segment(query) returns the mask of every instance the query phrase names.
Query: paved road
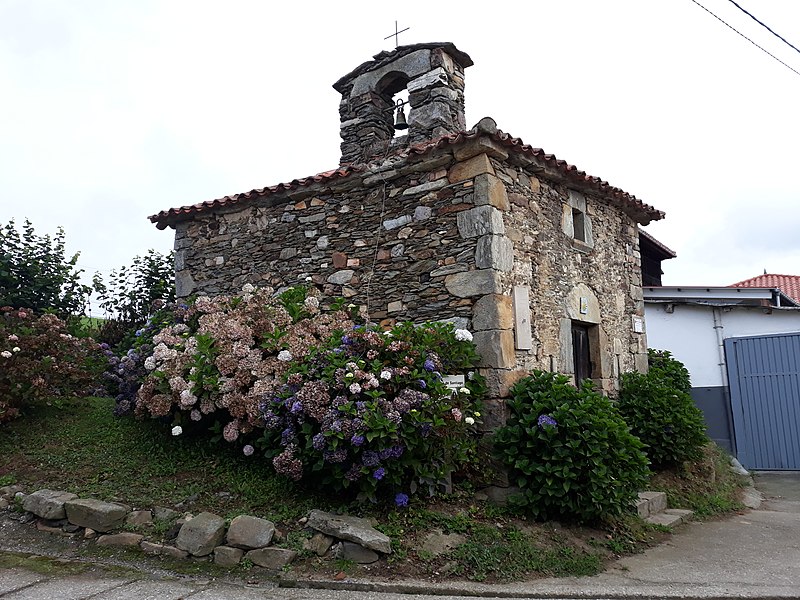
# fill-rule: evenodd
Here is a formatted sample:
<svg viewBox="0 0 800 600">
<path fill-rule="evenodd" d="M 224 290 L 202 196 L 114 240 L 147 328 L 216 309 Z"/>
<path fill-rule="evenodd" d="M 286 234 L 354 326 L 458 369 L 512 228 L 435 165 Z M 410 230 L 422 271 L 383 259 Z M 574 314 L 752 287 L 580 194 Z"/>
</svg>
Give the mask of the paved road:
<svg viewBox="0 0 800 600">
<path fill-rule="evenodd" d="M 18 569 L 0 570 L 0 600 L 83 600 L 174 599 L 209 600 L 287 599 L 334 600 L 407 599 L 409 595 L 442 599 L 459 596 L 529 598 L 800 598 L 800 473 L 760 473 L 755 475 L 756 485 L 765 496 L 761 508 L 721 521 L 689 524 L 672 540 L 643 554 L 621 559 L 605 573 L 594 577 L 540 580 L 500 586 L 473 584 L 442 584 L 433 589 L 424 582 L 385 583 L 350 581 L 339 582 L 339 589 L 318 590 L 281 588 L 271 585 L 247 586 L 195 579 L 175 581 L 89 575 L 66 577 L 45 576 Z"/>
</svg>

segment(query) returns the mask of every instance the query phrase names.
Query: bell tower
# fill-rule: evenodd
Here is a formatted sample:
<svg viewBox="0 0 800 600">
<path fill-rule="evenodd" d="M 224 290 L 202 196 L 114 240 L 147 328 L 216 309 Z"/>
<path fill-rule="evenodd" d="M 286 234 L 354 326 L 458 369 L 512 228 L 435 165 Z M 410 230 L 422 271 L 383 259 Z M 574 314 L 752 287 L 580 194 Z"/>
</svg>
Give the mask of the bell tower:
<svg viewBox="0 0 800 600">
<path fill-rule="evenodd" d="M 424 43 L 397 47 L 392 51 L 379 53 L 336 82 L 333 86 L 342 96 L 340 104 L 341 165 L 366 163 L 384 157 L 396 148 L 423 143 L 466 128 L 464 109 L 464 69 L 474 64 L 470 57 L 456 48 L 452 43 Z M 394 97 L 405 88 L 408 92 L 407 113 L 408 135 L 394 139 L 396 108 Z"/>
</svg>

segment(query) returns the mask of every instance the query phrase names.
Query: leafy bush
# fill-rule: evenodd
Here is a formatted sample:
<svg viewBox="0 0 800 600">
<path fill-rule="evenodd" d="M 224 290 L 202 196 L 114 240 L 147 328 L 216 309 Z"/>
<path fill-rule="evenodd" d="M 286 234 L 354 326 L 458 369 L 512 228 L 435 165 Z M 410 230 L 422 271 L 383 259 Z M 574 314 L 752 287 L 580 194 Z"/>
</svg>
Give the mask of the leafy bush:
<svg viewBox="0 0 800 600">
<path fill-rule="evenodd" d="M 328 490 L 349 490 L 373 500 L 380 492 L 403 505 L 419 487 L 431 493 L 452 468 L 464 465 L 474 454 L 477 398 L 484 392 L 481 378 L 474 373 L 454 395 L 442 381 L 441 373 L 463 373 L 477 361 L 468 331 L 454 332 L 450 324 L 402 325 L 387 334 L 356 325 L 345 310 L 322 310 L 320 292 L 296 287 L 274 298 L 270 289 L 256 289 L 248 285 L 238 297 L 198 298 L 180 323 L 165 328 L 153 338 L 153 354 L 143 361 L 148 373 L 136 397 L 136 415 L 172 418 L 175 433 L 211 426 L 225 441 L 240 443 L 248 456 L 258 448 L 278 472 L 297 481 L 305 477 Z"/>
<path fill-rule="evenodd" d="M 387 333 L 360 326 L 336 334 L 326 343 L 292 364 L 287 377 L 287 385 L 266 404 L 263 413 L 267 430 L 263 439 L 268 456 L 280 451 L 273 461 L 277 471 L 297 479 L 301 472 L 315 474 L 315 481 L 332 490 L 356 489 L 361 498 L 375 499 L 379 493 L 394 493 L 395 502 L 404 506 L 409 495 L 421 490 L 432 496 L 453 470 L 466 467 L 475 456 L 477 437 L 475 417 L 480 417 L 477 403 L 484 390 L 482 379 L 472 370 L 478 359 L 469 333 L 441 323 L 428 323 L 418 326 L 404 322 Z M 464 386 L 452 391 L 444 384 L 441 373 L 453 374 L 466 373 Z"/>
<path fill-rule="evenodd" d="M 131 347 L 134 341 L 134 332 L 144 327 L 155 313 L 166 305 L 175 302 L 174 267 L 174 252 L 163 254 L 150 249 L 145 256 L 136 256 L 130 266 L 111 271 L 109 284 L 105 282 L 100 274 L 94 274 L 93 283 L 99 298 L 99 305 L 106 313 L 106 319 L 102 325 L 98 336 L 101 342 L 125 349 Z"/>
<path fill-rule="evenodd" d="M 659 470 L 701 457 L 703 448 L 708 442 L 703 414 L 695 405 L 688 391 L 690 387 L 688 373 L 683 364 L 671 357 L 670 353 L 650 350 L 650 368 L 647 374 L 635 372 L 622 375 L 618 408 L 633 432 L 646 446 L 646 452 L 654 468 Z"/>
<path fill-rule="evenodd" d="M 62 396 L 83 395 L 97 392 L 97 384 L 106 362 L 97 344 L 92 339 L 80 339 L 69 334 L 63 321 L 51 314 L 38 316 L 28 309 L 15 310 L 10 307 L 3 307 L 0 311 L 0 423 L 14 418 L 19 415 L 20 407 L 31 400 Z"/>
<path fill-rule="evenodd" d="M 495 436 L 495 447 L 510 471 L 511 479 L 522 491 L 514 500 L 537 519 L 574 519 L 586 522 L 620 514 L 629 507 L 647 481 L 649 473 L 641 442 L 631 434 L 620 414 L 609 400 L 593 390 L 590 381 L 577 390 L 564 375 L 538 371 L 514 385 L 508 403 L 511 415 L 507 425 L 499 429 Z"/>
<path fill-rule="evenodd" d="M 21 234 L 15 224 L 12 220 L 0 230 L 0 306 L 10 306 L 18 309 L 23 308 L 39 312 L 46 310 L 54 311 L 62 318 L 82 313 L 86 305 L 91 288 L 79 282 L 82 270 L 76 268 L 79 252 L 68 259 L 65 254 L 65 233 L 60 227 L 54 237 L 36 235 L 31 221 L 25 220 Z"/>
</svg>

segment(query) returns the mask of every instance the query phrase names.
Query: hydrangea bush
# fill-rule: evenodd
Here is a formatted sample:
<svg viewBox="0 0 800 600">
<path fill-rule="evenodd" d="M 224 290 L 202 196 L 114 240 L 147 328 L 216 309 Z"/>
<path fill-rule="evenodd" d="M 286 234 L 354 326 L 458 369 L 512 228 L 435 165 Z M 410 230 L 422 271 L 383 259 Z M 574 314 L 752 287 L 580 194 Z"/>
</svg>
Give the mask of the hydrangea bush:
<svg viewBox="0 0 800 600">
<path fill-rule="evenodd" d="M 648 457 L 656 471 L 680 465 L 684 462 L 699 459 L 702 455 L 704 446 L 709 443 L 703 413 L 695 404 L 688 392 L 691 388 L 689 373 L 681 362 L 673 358 L 669 352 L 649 349 L 649 371 L 645 374 L 635 372 L 622 374 L 620 394 L 617 406 L 633 432 L 645 444 Z"/>
<path fill-rule="evenodd" d="M 14 309 L 4 306 L 0 311 L 0 423 L 10 420 L 19 415 L 20 407 L 31 400 L 98 393 L 97 382 L 107 363 L 98 345 L 92 339 L 75 337 L 69 333 L 64 322 L 53 314 L 38 315 L 27 309 Z"/>
<path fill-rule="evenodd" d="M 240 444 L 245 455 L 264 454 L 277 472 L 295 480 L 306 478 L 333 491 L 348 489 L 363 498 L 391 497 L 401 506 L 420 488 L 431 494 L 452 470 L 465 466 L 475 453 L 478 402 L 484 391 L 483 380 L 472 370 L 478 359 L 469 332 L 445 324 L 401 325 L 386 333 L 355 323 L 351 315 L 336 303 L 324 310 L 320 291 L 297 286 L 275 296 L 270 288 L 257 289 L 247 285 L 240 296 L 199 297 L 181 319 L 153 336 L 153 353 L 142 362 L 147 373 L 136 397 L 135 414 L 170 419 L 174 436 L 193 429 L 213 428 L 227 442 Z M 465 384 L 452 391 L 443 380 L 443 375 L 465 374 Z"/>
<path fill-rule="evenodd" d="M 497 452 L 510 471 L 510 478 L 521 490 L 512 500 L 538 519 L 563 519 L 589 522 L 620 514 L 630 508 L 639 490 L 643 489 L 648 480 L 649 472 L 641 441 L 633 435 L 614 404 L 592 388 L 589 380 L 576 389 L 565 375 L 536 371 L 532 375 L 519 381 L 512 389 L 508 403 L 511 413 L 507 425 L 498 430 L 494 439 Z"/>
<path fill-rule="evenodd" d="M 483 379 L 472 370 L 477 360 L 470 333 L 439 322 L 417 326 L 406 322 L 386 332 L 359 325 L 334 335 L 330 340 L 293 363 L 287 374 L 285 386 L 262 405 L 265 433 L 260 443 L 272 456 L 276 471 L 297 480 L 308 474 L 331 490 L 353 489 L 363 498 L 373 499 L 388 493 L 400 507 L 407 504 L 409 495 L 421 490 L 432 496 L 453 470 L 465 467 L 475 457 L 476 421 L 480 416 L 479 401 L 484 392 Z M 465 373 L 464 385 L 452 390 L 444 383 L 442 374 L 451 375 Z"/>
</svg>

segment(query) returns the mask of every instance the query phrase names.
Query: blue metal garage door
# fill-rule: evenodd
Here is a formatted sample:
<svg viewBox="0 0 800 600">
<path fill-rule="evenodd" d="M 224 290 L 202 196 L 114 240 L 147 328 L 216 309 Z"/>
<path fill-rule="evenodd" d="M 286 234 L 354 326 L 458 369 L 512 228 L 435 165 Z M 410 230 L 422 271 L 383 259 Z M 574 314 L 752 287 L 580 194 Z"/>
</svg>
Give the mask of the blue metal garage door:
<svg viewBox="0 0 800 600">
<path fill-rule="evenodd" d="M 733 338 L 724 341 L 731 394 L 732 411 L 738 459 L 748 469 L 781 470 L 800 470 L 800 333 L 779 335 Z"/>
</svg>

